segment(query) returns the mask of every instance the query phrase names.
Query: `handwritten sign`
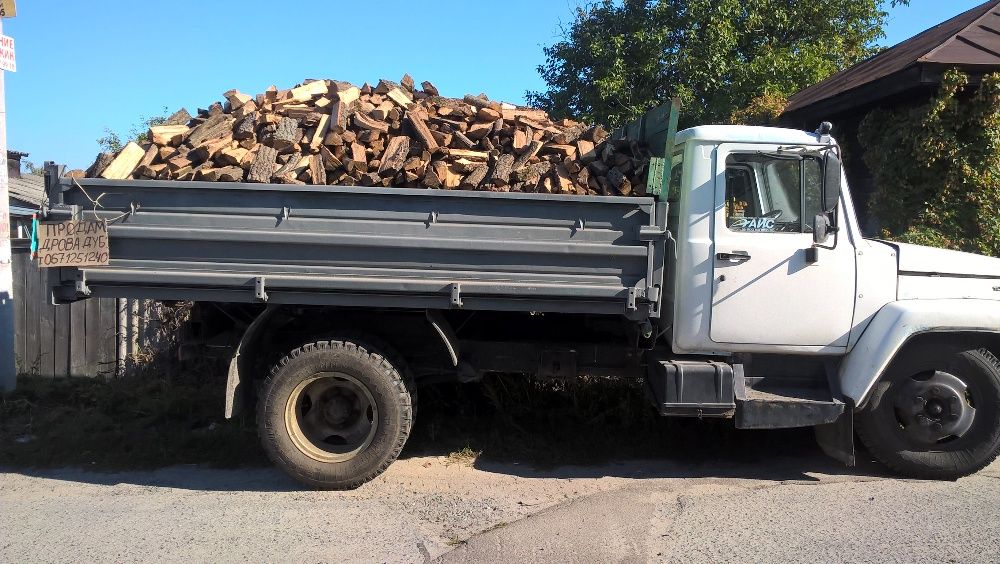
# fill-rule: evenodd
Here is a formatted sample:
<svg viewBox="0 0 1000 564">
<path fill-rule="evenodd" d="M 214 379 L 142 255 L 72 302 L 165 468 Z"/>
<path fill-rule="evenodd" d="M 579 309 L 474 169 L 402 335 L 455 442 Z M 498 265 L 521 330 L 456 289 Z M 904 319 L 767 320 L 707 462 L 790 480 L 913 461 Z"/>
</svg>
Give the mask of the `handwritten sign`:
<svg viewBox="0 0 1000 564">
<path fill-rule="evenodd" d="M 16 16 L 16 0 L 2 0 L 0 3 L 0 17 L 7 18 L 11 18 Z"/>
<path fill-rule="evenodd" d="M 14 39 L 8 36 L 0 35 L 0 69 L 12 72 L 16 72 L 15 50 L 14 43 Z"/>
<path fill-rule="evenodd" d="M 107 265 L 110 258 L 106 223 L 102 221 L 81 220 L 77 221 L 51 222 L 39 222 L 37 259 L 40 267 L 70 267 Z"/>
</svg>

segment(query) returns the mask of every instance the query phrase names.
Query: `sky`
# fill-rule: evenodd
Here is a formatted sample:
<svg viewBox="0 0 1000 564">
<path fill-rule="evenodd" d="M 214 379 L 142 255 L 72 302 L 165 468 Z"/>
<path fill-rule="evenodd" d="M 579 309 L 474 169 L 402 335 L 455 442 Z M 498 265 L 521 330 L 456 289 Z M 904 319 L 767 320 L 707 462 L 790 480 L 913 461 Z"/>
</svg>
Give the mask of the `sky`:
<svg viewBox="0 0 1000 564">
<path fill-rule="evenodd" d="M 184 107 L 192 112 L 217 100 L 231 87 L 253 95 L 273 84 L 286 89 L 308 78 L 331 78 L 359 84 L 385 78 L 396 80 L 408 72 L 419 82 L 430 79 L 445 97 L 484 92 L 492 98 L 522 104 L 526 90 L 545 89 L 536 69 L 544 60 L 543 47 L 558 40 L 560 25 L 570 23 L 579 0 L 440 0 L 417 2 L 411 0 L 284 2 L 256 0 L 173 0 L 167 1 L 103 0 L 96 2 L 57 0 L 18 0 L 16 18 L 3 20 L 3 33 L 15 39 L 17 72 L 5 72 L 8 148 L 30 153 L 28 159 L 38 164 L 50 159 L 73 168 L 87 168 L 99 150 L 97 140 L 107 128 L 125 135 L 145 116 L 160 115 Z M 911 6 L 892 8 L 883 45 L 894 44 L 981 3 L 982 0 L 911 0 Z"/>
</svg>

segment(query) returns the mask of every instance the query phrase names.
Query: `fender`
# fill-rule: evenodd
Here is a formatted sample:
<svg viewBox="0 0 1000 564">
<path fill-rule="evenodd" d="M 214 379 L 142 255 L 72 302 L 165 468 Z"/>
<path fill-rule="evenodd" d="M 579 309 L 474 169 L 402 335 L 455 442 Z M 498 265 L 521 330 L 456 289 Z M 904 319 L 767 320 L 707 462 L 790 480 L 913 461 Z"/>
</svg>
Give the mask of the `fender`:
<svg viewBox="0 0 1000 564">
<path fill-rule="evenodd" d="M 975 299 L 945 299 L 923 300 L 918 299 L 891 302 L 881 308 L 872 320 L 841 366 L 838 377 L 842 393 L 854 401 L 854 405 L 862 405 L 876 382 L 896 355 L 909 339 L 918 334 L 930 332 L 977 332 L 1000 333 L 1000 301 Z"/>
</svg>

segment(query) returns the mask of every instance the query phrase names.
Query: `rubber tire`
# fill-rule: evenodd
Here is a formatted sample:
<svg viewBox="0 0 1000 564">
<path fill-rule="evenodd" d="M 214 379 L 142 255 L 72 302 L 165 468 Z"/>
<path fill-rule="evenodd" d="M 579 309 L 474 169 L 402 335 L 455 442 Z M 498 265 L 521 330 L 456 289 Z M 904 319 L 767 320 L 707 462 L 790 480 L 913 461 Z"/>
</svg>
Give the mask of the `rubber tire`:
<svg viewBox="0 0 1000 564">
<path fill-rule="evenodd" d="M 337 490 L 356 488 L 380 475 L 399 455 L 412 429 L 413 417 L 413 402 L 400 368 L 366 344 L 355 340 L 332 340 L 310 343 L 294 350 L 279 361 L 263 384 L 257 412 L 258 430 L 264 451 L 274 463 L 297 481 L 315 488 Z M 366 386 L 371 393 L 378 409 L 379 425 L 371 444 L 352 459 L 338 463 L 320 462 L 306 455 L 294 445 L 284 422 L 285 408 L 290 394 L 301 381 L 323 371 L 337 371 L 349 374 Z"/>
<path fill-rule="evenodd" d="M 968 350 L 928 347 L 917 350 L 894 362 L 885 375 L 874 387 L 870 401 L 856 414 L 856 429 L 860 438 L 874 457 L 896 472 L 914 478 L 952 480 L 975 473 L 990 464 L 1000 453 L 1000 360 L 986 349 Z M 900 431 L 894 414 L 891 400 L 893 387 L 913 375 L 932 370 L 941 370 L 953 374 L 965 382 L 975 403 L 976 413 L 972 427 L 960 438 L 941 444 L 936 451 L 913 449 Z"/>
</svg>

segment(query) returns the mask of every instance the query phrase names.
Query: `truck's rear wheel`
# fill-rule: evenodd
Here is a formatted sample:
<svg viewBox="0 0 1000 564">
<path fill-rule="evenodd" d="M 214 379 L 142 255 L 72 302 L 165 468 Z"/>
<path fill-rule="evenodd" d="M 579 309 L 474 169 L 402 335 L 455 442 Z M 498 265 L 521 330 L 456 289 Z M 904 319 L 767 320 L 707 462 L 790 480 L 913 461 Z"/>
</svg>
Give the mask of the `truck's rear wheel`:
<svg viewBox="0 0 1000 564">
<path fill-rule="evenodd" d="M 914 351 L 906 357 L 897 360 L 875 387 L 869 402 L 857 415 L 858 434 L 871 453 L 880 461 L 900 473 L 917 478 L 954 479 L 976 472 L 991 463 L 1000 453 L 1000 361 L 990 352 L 982 349 L 943 351 L 931 347 Z"/>
<path fill-rule="evenodd" d="M 379 475 L 396 459 L 410 432 L 413 415 L 411 396 L 398 367 L 381 354 L 358 342 L 333 340 L 316 342 L 294 350 L 278 363 L 265 383 L 258 409 L 258 425 L 263 447 L 272 460 L 295 479 L 310 486 L 325 489 L 348 489 L 357 487 Z"/>
</svg>

